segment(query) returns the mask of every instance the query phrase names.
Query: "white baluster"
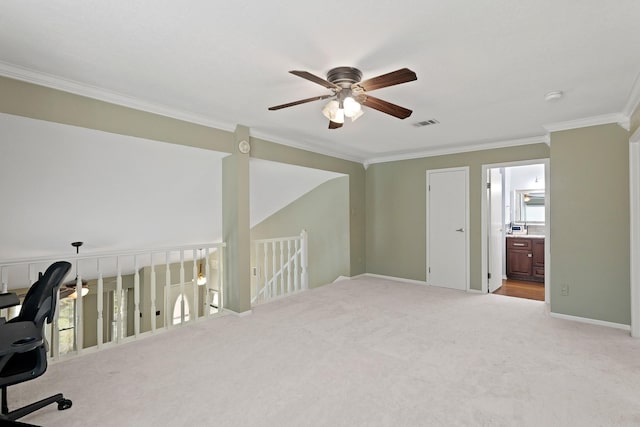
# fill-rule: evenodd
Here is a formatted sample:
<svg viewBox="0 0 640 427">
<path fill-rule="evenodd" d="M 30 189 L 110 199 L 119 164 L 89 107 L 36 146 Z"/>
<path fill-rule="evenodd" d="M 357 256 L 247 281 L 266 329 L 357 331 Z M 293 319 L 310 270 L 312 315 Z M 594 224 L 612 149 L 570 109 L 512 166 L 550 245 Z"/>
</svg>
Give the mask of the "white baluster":
<svg viewBox="0 0 640 427">
<path fill-rule="evenodd" d="M 181 303 L 181 324 L 184 324 L 185 320 L 185 282 L 184 255 L 184 250 L 180 250 L 180 294 L 182 298 L 180 299 Z"/>
<path fill-rule="evenodd" d="M 172 324 L 172 312 L 169 308 L 171 297 L 171 283 L 170 260 L 170 254 L 167 250 L 165 257 L 165 270 L 166 268 L 165 277 L 165 284 L 164 301 L 165 323 L 165 328 L 169 328 Z"/>
<path fill-rule="evenodd" d="M 272 261 L 272 273 L 271 288 L 272 288 L 271 292 L 271 296 L 274 297 L 278 296 L 277 289 L 277 281 L 276 272 L 277 274 L 276 265 L 276 242 L 272 241 L 271 249 Z"/>
<path fill-rule="evenodd" d="M 138 259 L 137 255 L 134 255 L 134 333 L 136 338 L 138 338 L 140 331 L 140 277 L 139 272 Z"/>
<path fill-rule="evenodd" d="M 295 247 L 294 268 L 294 288 L 295 292 L 300 290 L 299 269 L 299 263 L 300 243 L 300 239 L 296 239 L 294 243 L 295 243 Z"/>
<path fill-rule="evenodd" d="M 8 291 L 8 271 L 5 267 L 1 267 L 3 268 L 0 268 L 0 273 L 1 287 L 2 293 L 7 293 Z"/>
<path fill-rule="evenodd" d="M 32 285 L 36 282 L 37 278 L 37 274 L 34 270 L 34 266 L 33 264 L 29 264 L 28 267 L 28 276 L 29 284 Z"/>
<path fill-rule="evenodd" d="M 76 349 L 77 355 L 81 353 L 83 349 L 83 328 L 84 324 L 83 319 L 84 319 L 83 310 L 82 283 L 81 273 L 78 270 L 78 275 L 76 283 L 76 294 L 77 296 L 75 300 L 76 307 L 75 314 L 75 333 Z"/>
<path fill-rule="evenodd" d="M 114 303 L 117 308 L 115 316 L 116 323 L 115 342 L 119 343 L 121 340 L 123 322 L 122 315 L 123 311 L 122 290 L 122 279 L 120 259 L 119 255 L 116 259 L 117 268 L 116 285 L 116 290 L 114 298 Z"/>
<path fill-rule="evenodd" d="M 292 240 L 288 240 L 287 243 L 287 259 L 286 263 L 287 269 L 287 292 L 290 293 L 293 291 L 292 286 L 292 279 L 291 262 Z"/>
<path fill-rule="evenodd" d="M 254 270 L 255 274 L 252 274 L 252 291 L 253 289 L 252 303 L 257 302 L 259 294 L 259 280 L 260 276 L 259 269 L 259 243 L 254 244 L 255 249 L 254 264 Z"/>
<path fill-rule="evenodd" d="M 260 246 L 262 250 L 263 269 L 262 274 L 263 282 L 261 290 L 262 294 L 262 298 L 263 302 L 266 301 L 268 291 L 267 287 L 268 283 L 268 249 L 266 243 L 261 243 Z"/>
<path fill-rule="evenodd" d="M 51 325 L 51 334 L 49 337 L 49 341 L 51 344 L 51 349 L 50 353 L 52 358 L 56 359 L 59 358 L 59 337 L 60 333 L 58 324 L 60 303 L 57 303 L 55 309 L 53 319 Z M 58 302 L 60 301 L 60 287 L 58 290 L 56 297 Z"/>
<path fill-rule="evenodd" d="M 280 277 L 280 288 L 281 294 L 285 294 L 286 293 L 285 282 L 285 277 L 283 267 L 284 269 L 284 242 L 280 240 L 279 244 L 280 250 L 280 267 L 279 271 Z"/>
<path fill-rule="evenodd" d="M 307 231 L 303 229 L 301 233 L 301 269 L 302 267 L 301 276 L 301 281 L 302 289 L 304 290 L 308 289 L 308 236 Z"/>
<path fill-rule="evenodd" d="M 97 259 L 97 271 L 98 275 L 97 286 L 97 345 L 99 349 L 102 346 L 103 342 L 104 318 L 103 320 L 103 294 L 104 290 L 103 275 L 102 273 L 100 259 Z"/>
<path fill-rule="evenodd" d="M 3 293 L 7 293 L 8 291 L 8 271 L 5 267 L 1 267 L 0 270 L 1 292 Z M 7 309 L 3 309 L 1 310 L 0 311 L 0 317 L 7 319 L 8 315 L 8 311 Z"/>
<path fill-rule="evenodd" d="M 199 287 L 197 283 L 198 269 L 197 257 L 197 253 L 196 249 L 193 249 L 193 278 L 192 282 L 193 296 L 193 307 L 190 320 L 194 321 L 198 318 L 200 306 L 199 308 Z"/>
<path fill-rule="evenodd" d="M 205 316 L 209 316 L 211 314 L 212 294 L 209 289 L 213 289 L 213 284 L 211 278 L 210 253 L 210 248 L 205 248 L 205 269 L 206 287 L 205 310 L 204 312 Z"/>
<path fill-rule="evenodd" d="M 222 310 L 224 306 L 225 281 L 224 280 L 224 252 L 225 244 L 220 244 L 217 248 L 217 262 L 218 284 L 218 313 L 222 313 Z"/>
<path fill-rule="evenodd" d="M 153 251 L 150 254 L 150 294 L 151 302 L 150 315 L 151 331 L 155 332 L 157 326 L 156 323 L 156 310 L 157 312 L 156 303 L 156 275 L 154 262 L 153 255 Z"/>
</svg>

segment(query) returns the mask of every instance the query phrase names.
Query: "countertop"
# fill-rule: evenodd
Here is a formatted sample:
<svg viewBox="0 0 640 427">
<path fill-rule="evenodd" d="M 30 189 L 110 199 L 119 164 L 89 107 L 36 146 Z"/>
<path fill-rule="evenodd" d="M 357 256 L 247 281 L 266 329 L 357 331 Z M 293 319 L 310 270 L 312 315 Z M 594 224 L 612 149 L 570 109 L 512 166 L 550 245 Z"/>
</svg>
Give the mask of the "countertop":
<svg viewBox="0 0 640 427">
<path fill-rule="evenodd" d="M 524 234 L 507 234 L 506 237 L 509 238 L 536 238 L 540 239 L 540 238 L 544 239 L 545 237 L 544 235 L 540 235 Z"/>
</svg>

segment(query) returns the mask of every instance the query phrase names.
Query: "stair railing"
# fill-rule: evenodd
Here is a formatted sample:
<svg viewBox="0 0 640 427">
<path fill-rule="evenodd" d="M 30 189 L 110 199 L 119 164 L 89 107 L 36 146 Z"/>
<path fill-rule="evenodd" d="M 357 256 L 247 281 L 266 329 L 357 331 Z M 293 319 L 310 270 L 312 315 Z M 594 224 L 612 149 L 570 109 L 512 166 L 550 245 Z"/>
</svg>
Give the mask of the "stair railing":
<svg viewBox="0 0 640 427">
<path fill-rule="evenodd" d="M 252 300 L 253 305 L 299 292 L 308 289 L 308 235 L 305 229 L 297 236 L 255 240 L 254 245 Z"/>
</svg>

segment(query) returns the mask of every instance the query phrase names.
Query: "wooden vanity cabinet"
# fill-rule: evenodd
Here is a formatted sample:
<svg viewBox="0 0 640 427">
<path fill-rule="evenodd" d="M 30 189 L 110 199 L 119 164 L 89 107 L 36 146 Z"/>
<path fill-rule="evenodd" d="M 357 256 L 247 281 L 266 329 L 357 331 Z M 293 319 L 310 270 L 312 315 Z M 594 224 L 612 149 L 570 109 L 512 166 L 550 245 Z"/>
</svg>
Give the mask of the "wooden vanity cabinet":
<svg viewBox="0 0 640 427">
<path fill-rule="evenodd" d="M 544 238 L 512 237 L 506 238 L 506 248 L 507 278 L 528 281 L 544 282 Z"/>
</svg>

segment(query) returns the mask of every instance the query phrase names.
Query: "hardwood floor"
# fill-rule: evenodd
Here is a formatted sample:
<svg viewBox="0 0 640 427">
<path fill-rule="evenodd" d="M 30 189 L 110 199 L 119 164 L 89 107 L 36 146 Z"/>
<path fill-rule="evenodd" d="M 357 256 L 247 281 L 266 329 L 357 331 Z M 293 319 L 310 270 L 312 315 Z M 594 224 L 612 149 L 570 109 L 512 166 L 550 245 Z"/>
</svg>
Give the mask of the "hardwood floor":
<svg viewBox="0 0 640 427">
<path fill-rule="evenodd" d="M 545 297 L 545 289 L 543 283 L 513 280 L 505 279 L 503 283 L 502 287 L 494 292 L 493 293 L 495 294 L 530 299 L 544 301 Z"/>
</svg>

